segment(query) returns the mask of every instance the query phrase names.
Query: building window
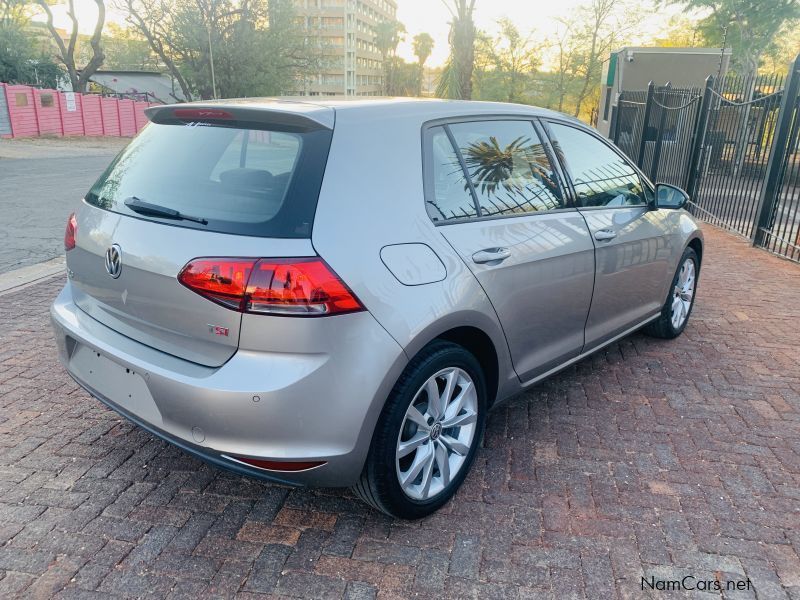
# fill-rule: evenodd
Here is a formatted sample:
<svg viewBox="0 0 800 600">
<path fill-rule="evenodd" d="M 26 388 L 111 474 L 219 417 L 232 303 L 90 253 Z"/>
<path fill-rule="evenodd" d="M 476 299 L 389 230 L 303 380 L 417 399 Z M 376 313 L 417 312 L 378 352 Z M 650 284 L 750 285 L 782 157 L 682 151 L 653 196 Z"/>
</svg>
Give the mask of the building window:
<svg viewBox="0 0 800 600">
<path fill-rule="evenodd" d="M 45 108 L 54 106 L 54 99 L 53 94 L 47 93 L 41 95 L 40 98 L 41 106 Z"/>
<path fill-rule="evenodd" d="M 28 105 L 28 98 L 26 93 L 15 93 L 15 103 L 17 107 L 23 107 Z"/>
</svg>

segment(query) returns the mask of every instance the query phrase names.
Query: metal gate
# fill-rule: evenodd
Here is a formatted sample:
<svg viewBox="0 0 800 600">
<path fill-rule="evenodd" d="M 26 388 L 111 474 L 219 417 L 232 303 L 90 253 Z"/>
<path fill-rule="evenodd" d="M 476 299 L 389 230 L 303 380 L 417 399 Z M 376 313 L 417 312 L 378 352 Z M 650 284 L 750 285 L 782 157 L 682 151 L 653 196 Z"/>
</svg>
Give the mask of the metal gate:
<svg viewBox="0 0 800 600">
<path fill-rule="evenodd" d="M 800 113 L 800 57 L 797 58 L 786 84 L 780 108 L 779 120 L 775 129 L 758 218 L 757 229 L 752 236 L 755 244 L 793 260 L 800 261 L 800 153 L 799 149 Z"/>
<path fill-rule="evenodd" d="M 688 180 L 690 153 L 699 113 L 701 95 L 698 89 L 673 89 L 668 85 L 657 88 L 651 82 L 646 92 L 630 92 L 621 94 L 618 105 L 613 140 L 652 180 L 687 187 Z"/>
<path fill-rule="evenodd" d="M 669 85 L 657 88 L 651 83 L 647 91 L 625 93 L 620 97 L 612 129 L 612 139 L 652 180 L 684 187 L 692 197 L 691 210 L 699 218 L 751 239 L 753 243 L 800 262 L 800 113 L 798 102 L 800 87 L 800 60 L 799 56 L 791 65 L 788 77 L 770 74 L 751 77 L 727 76 L 715 84 L 713 77 L 708 78 L 704 89 L 672 89 Z"/>
<path fill-rule="evenodd" d="M 766 169 L 777 124 L 783 88 L 783 78 L 778 76 L 740 77 L 723 78 L 718 89 L 711 88 L 707 123 L 696 187 L 692 192 L 695 213 L 709 222 L 729 229 L 749 238 L 754 234 L 760 198 L 764 190 Z"/>
</svg>

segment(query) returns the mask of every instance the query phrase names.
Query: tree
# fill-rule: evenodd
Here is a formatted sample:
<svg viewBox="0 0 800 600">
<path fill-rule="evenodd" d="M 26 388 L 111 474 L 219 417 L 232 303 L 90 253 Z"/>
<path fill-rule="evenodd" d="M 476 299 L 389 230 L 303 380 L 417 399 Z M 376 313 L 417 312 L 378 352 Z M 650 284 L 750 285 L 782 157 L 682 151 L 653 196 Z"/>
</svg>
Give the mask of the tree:
<svg viewBox="0 0 800 600">
<path fill-rule="evenodd" d="M 472 99 L 472 77 L 474 68 L 476 28 L 473 20 L 473 16 L 476 0 L 443 0 L 451 15 L 449 40 L 451 51 L 449 58 L 437 87 L 437 96 L 461 99 Z"/>
<path fill-rule="evenodd" d="M 60 67 L 40 50 L 24 29 L 30 22 L 30 5 L 28 0 L 0 0 L 0 81 L 15 84 L 25 84 L 51 88 L 56 87 L 63 73 Z"/>
<path fill-rule="evenodd" d="M 265 95 L 279 95 L 290 88 L 300 72 L 308 72 L 317 66 L 319 57 L 306 43 L 306 39 L 294 20 L 291 0 L 120 0 L 122 10 L 127 14 L 127 21 L 148 43 L 151 49 L 171 73 L 186 98 L 239 97 Z"/>
<path fill-rule="evenodd" d="M 90 38 L 90 45 L 92 49 L 91 59 L 80 70 L 75 61 L 76 46 L 79 32 L 79 24 L 75 11 L 74 0 L 67 0 L 68 9 L 67 14 L 71 22 L 71 26 L 68 43 L 65 44 L 53 23 L 53 15 L 47 0 L 36 0 L 37 4 L 44 10 L 46 17 L 46 25 L 59 51 L 60 57 L 67 71 L 72 90 L 78 92 L 85 92 L 89 79 L 102 65 L 104 61 L 104 55 L 101 43 L 101 38 L 105 20 L 105 5 L 104 0 L 94 0 L 97 7 L 98 13 L 93 32 Z"/>
<path fill-rule="evenodd" d="M 383 81 L 382 88 L 385 95 L 392 94 L 391 90 L 395 87 L 393 79 L 395 73 L 396 61 L 391 60 L 395 55 L 397 47 L 406 32 L 405 26 L 397 20 L 387 20 L 377 24 L 375 28 L 375 43 L 382 57 Z"/>
<path fill-rule="evenodd" d="M 422 86 L 424 74 L 424 67 L 425 63 L 430 56 L 434 46 L 434 40 L 430 34 L 424 32 L 417 35 L 413 38 L 413 51 L 418 61 L 418 76 L 419 82 L 417 91 L 417 95 L 422 95 Z"/>
<path fill-rule="evenodd" d="M 720 46 L 724 36 L 728 47 L 732 48 L 734 64 L 745 74 L 752 75 L 756 73 L 763 57 L 774 44 L 778 33 L 789 23 L 794 22 L 800 17 L 800 2 L 796 0 L 666 0 L 670 3 L 683 5 L 687 8 L 710 11 L 710 14 L 699 22 L 699 29 L 707 42 Z"/>
<path fill-rule="evenodd" d="M 506 18 L 498 21 L 500 32 L 494 39 L 482 34 L 477 34 L 476 41 L 474 83 L 480 99 L 508 102 L 525 102 L 528 96 L 527 91 L 533 82 L 533 77 L 541 63 L 542 45 L 534 43 L 532 33 L 524 37 L 511 20 Z"/>
<path fill-rule="evenodd" d="M 794 60 L 800 51 L 800 30 L 792 24 L 787 23 L 775 38 L 774 43 L 765 51 L 765 55 L 762 59 L 762 68 L 771 73 L 778 72 L 786 72 L 789 63 Z"/>
<path fill-rule="evenodd" d="M 663 47 L 702 47 L 706 42 L 702 34 L 698 29 L 697 19 L 683 14 L 672 16 L 663 31 L 654 40 L 656 46 Z"/>
<path fill-rule="evenodd" d="M 574 103 L 573 115 L 580 116 L 588 100 L 599 92 L 597 84 L 602 73 L 603 63 L 613 49 L 624 41 L 638 26 L 642 19 L 641 11 L 636 10 L 636 5 L 628 0 L 590 0 L 587 4 L 580 6 L 570 17 L 561 19 L 556 45 L 558 50 L 558 70 L 557 85 L 559 97 L 558 105 L 560 110 L 564 110 L 567 96 L 571 96 Z"/>
<path fill-rule="evenodd" d="M 159 66 L 158 58 L 152 51 L 146 39 L 135 29 L 131 27 L 124 27 L 112 22 L 107 24 L 104 35 L 100 38 L 105 56 L 104 68 L 118 70 L 158 70 Z M 90 58 L 91 48 L 82 45 L 78 57 L 86 63 Z"/>
<path fill-rule="evenodd" d="M 18 26 L 27 23 L 28 19 L 28 0 L 0 0 L 0 27 Z"/>
<path fill-rule="evenodd" d="M 421 78 L 418 64 L 414 63 L 408 63 L 401 58 L 396 56 L 392 56 L 388 58 L 389 66 L 389 71 L 391 75 L 388 86 L 385 90 L 386 95 L 393 96 L 413 96 L 417 94 L 421 84 Z"/>
<path fill-rule="evenodd" d="M 9 23 L 0 24 L 0 81 L 15 84 L 22 84 L 33 85 L 50 88 L 55 88 L 64 72 L 53 60 L 37 51 L 31 40 L 20 27 Z"/>
</svg>

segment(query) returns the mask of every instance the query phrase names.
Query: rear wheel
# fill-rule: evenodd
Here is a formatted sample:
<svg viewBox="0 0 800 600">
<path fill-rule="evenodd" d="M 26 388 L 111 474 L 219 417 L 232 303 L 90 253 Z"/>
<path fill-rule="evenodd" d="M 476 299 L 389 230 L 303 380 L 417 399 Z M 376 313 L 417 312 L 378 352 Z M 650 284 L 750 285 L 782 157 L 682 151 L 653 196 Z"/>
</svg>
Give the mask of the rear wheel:
<svg viewBox="0 0 800 600">
<path fill-rule="evenodd" d="M 669 294 L 658 319 L 647 325 L 644 332 L 652 336 L 667 339 L 673 339 L 679 336 L 685 328 L 693 308 L 700 263 L 698 256 L 693 248 L 687 247 L 683 254 L 671 285 Z"/>
<path fill-rule="evenodd" d="M 486 392 L 484 378 L 480 365 L 473 355 L 460 346 L 447 342 L 436 342 L 429 346 L 411 361 L 391 393 L 376 428 L 368 457 L 360 479 L 354 490 L 367 503 L 393 517 L 413 519 L 429 515 L 445 504 L 453 495 L 465 478 L 481 440 L 485 423 Z"/>
</svg>

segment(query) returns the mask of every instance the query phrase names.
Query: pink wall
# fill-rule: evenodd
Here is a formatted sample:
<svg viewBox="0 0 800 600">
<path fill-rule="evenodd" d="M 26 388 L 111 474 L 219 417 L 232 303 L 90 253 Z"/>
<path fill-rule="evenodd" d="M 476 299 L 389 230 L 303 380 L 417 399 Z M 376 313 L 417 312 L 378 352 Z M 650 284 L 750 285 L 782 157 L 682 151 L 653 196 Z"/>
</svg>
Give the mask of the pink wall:
<svg viewBox="0 0 800 600">
<path fill-rule="evenodd" d="M 70 112 L 66 94 L 55 90 L 33 88 L 29 86 L 0 84 L 0 93 L 4 93 L 6 97 L 11 125 L 12 133 L 1 137 L 32 137 L 44 135 L 59 136 L 115 136 L 132 137 L 147 123 L 143 110 L 153 103 L 106 97 L 93 94 L 75 94 L 75 109 Z"/>
</svg>

